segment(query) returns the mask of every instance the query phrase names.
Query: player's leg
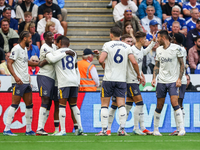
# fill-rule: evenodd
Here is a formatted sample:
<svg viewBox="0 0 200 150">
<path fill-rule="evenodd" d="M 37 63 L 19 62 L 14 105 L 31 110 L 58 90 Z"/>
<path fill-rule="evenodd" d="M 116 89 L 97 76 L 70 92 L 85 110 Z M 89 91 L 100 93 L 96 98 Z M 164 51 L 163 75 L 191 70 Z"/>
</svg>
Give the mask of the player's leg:
<svg viewBox="0 0 200 150">
<path fill-rule="evenodd" d="M 110 135 L 111 135 L 111 127 L 114 119 L 115 113 L 117 108 L 116 97 L 113 96 L 112 98 L 112 102 L 111 107 L 109 110 L 108 121 L 108 125 L 107 134 Z"/>
<path fill-rule="evenodd" d="M 54 101 L 54 121 L 55 133 L 58 133 L 59 131 L 59 101 Z"/>
<path fill-rule="evenodd" d="M 179 127 L 179 131 L 178 135 L 180 136 L 185 135 L 185 131 L 183 121 L 183 115 L 181 109 L 181 108 L 178 103 L 178 100 L 179 90 L 176 86 L 176 83 L 173 83 L 169 85 L 169 94 L 170 96 L 171 104 L 174 110 L 174 115 L 176 123 Z"/>
<path fill-rule="evenodd" d="M 78 133 L 78 124 L 76 120 L 72 111 L 71 107 L 70 106 L 71 113 L 71 117 L 73 121 L 74 125 L 75 135 L 79 134 Z"/>
<path fill-rule="evenodd" d="M 183 101 L 185 94 L 186 88 L 186 84 L 182 84 L 179 91 L 179 97 L 178 101 L 179 105 L 181 108 L 183 116 L 183 122 L 184 124 L 185 113 L 183 105 Z"/>
<path fill-rule="evenodd" d="M 154 128 L 153 135 L 158 136 L 162 136 L 162 134 L 160 134 L 159 129 L 159 124 L 161 112 L 164 105 L 166 95 L 167 91 L 167 87 L 166 84 L 158 83 L 156 88 L 157 104 L 154 114 Z"/>
</svg>

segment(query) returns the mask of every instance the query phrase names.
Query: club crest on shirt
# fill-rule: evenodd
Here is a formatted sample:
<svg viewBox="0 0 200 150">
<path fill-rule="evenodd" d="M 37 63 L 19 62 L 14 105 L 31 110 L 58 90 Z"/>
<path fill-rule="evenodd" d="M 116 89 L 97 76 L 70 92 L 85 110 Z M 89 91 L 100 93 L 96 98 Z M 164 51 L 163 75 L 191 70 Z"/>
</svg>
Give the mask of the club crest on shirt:
<svg viewBox="0 0 200 150">
<path fill-rule="evenodd" d="M 20 94 L 20 90 L 18 90 L 17 89 L 16 94 Z"/>
<path fill-rule="evenodd" d="M 44 91 L 43 94 L 46 95 L 47 95 L 47 91 Z"/>
<path fill-rule="evenodd" d="M 15 52 L 13 50 L 12 55 L 15 55 Z"/>
</svg>

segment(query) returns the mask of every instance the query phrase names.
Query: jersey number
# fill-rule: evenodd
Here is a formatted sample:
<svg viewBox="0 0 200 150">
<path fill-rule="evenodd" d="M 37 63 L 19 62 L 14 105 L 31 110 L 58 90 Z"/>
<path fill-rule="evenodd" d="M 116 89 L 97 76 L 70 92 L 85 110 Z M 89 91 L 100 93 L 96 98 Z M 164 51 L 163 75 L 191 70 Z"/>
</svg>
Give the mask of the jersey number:
<svg viewBox="0 0 200 150">
<path fill-rule="evenodd" d="M 118 49 L 114 57 L 115 64 L 116 63 L 121 63 L 123 61 L 123 57 L 120 53 L 119 55 L 120 49 Z"/>
<path fill-rule="evenodd" d="M 72 69 L 74 68 L 73 59 L 73 57 L 71 56 L 67 56 L 65 60 L 63 57 L 62 62 L 63 70 L 67 69 L 66 68 L 71 70 Z"/>
</svg>

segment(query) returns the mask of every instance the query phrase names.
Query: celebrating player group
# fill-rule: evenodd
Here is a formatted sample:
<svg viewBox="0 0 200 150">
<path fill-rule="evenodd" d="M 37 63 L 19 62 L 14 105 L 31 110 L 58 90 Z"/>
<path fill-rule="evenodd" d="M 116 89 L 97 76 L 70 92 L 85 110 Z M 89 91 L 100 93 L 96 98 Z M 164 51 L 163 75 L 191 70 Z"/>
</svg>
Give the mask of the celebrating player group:
<svg viewBox="0 0 200 150">
<path fill-rule="evenodd" d="M 119 118 L 120 124 L 117 135 L 122 136 L 130 135 L 125 132 L 125 124 L 134 101 L 135 105 L 134 111 L 133 134 L 140 135 L 147 135 L 162 136 L 158 129 L 159 125 L 160 115 L 164 104 L 167 91 L 169 92 L 171 103 L 174 110 L 174 114 L 177 130 L 169 135 L 176 135 L 181 136 L 185 135 L 184 122 L 184 111 L 182 104 L 184 97 L 186 86 L 185 68 L 186 50 L 181 45 L 183 37 L 175 33 L 173 45 L 167 31 L 162 30 L 157 33 L 153 34 L 153 39 L 148 47 L 144 48 L 146 40 L 146 33 L 139 31 L 135 33 L 136 44 L 132 46 L 132 37 L 125 35 L 121 36 L 121 30 L 117 27 L 111 27 L 110 34 L 111 41 L 107 42 L 103 45 L 102 52 L 99 58 L 99 62 L 104 70 L 104 75 L 101 90 L 101 120 L 102 130 L 95 136 L 104 136 L 111 135 L 111 127 L 116 109 L 119 108 Z M 77 64 L 77 56 L 76 52 L 69 48 L 70 43 L 68 38 L 64 36 L 59 36 L 56 41 L 56 45 L 54 45 L 54 37 L 52 33 L 48 31 L 44 33 L 45 42 L 40 49 L 40 63 L 32 62 L 28 60 L 27 51 L 27 47 L 31 41 L 31 34 L 24 30 L 20 35 L 20 43 L 13 48 L 8 63 L 8 68 L 11 73 L 13 90 L 12 97 L 12 103 L 9 110 L 6 122 L 6 126 L 3 133 L 5 135 L 14 136 L 18 135 L 11 132 L 10 127 L 14 117 L 15 111 L 18 107 L 22 97 L 26 105 L 25 115 L 26 119 L 26 135 L 48 135 L 48 133 L 43 129 L 48 118 L 53 99 L 55 105 L 54 118 L 55 132 L 51 135 L 58 136 L 62 136 L 66 135 L 65 124 L 66 110 L 66 103 L 69 102 L 75 129 L 75 135 L 84 135 L 80 115 L 80 111 L 76 104 L 78 95 L 78 89 L 80 82 L 80 76 Z M 144 125 L 145 116 L 144 118 L 143 107 L 144 103 L 139 88 L 139 84 L 145 85 L 146 81 L 142 69 L 143 57 L 148 54 L 155 45 L 157 41 L 160 46 L 156 50 L 155 66 L 153 72 L 152 87 L 156 85 L 157 106 L 154 113 L 154 131 L 152 132 L 146 129 Z M 36 133 L 31 129 L 32 117 L 32 109 L 34 106 L 32 102 L 32 92 L 29 80 L 28 66 L 39 66 L 40 70 L 37 76 L 37 80 L 41 102 L 41 106 L 39 110 L 38 125 Z M 111 97 L 112 97 L 112 104 L 110 110 L 108 110 Z M 59 133 L 59 124 L 60 123 L 61 130 Z"/>
</svg>

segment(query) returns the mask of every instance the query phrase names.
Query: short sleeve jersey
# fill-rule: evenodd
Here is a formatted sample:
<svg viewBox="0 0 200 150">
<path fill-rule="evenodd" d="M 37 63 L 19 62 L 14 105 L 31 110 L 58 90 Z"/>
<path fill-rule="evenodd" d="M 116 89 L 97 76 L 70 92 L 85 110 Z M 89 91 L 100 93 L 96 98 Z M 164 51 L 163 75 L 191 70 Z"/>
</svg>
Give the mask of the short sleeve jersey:
<svg viewBox="0 0 200 150">
<path fill-rule="evenodd" d="M 46 65 L 41 68 L 40 69 L 38 73 L 38 75 L 43 75 L 49 77 L 53 79 L 55 79 L 55 70 L 53 64 L 48 64 Z M 40 61 L 42 61 L 46 58 L 46 54 L 49 53 L 54 53 L 52 52 L 56 51 L 56 45 L 52 44 L 52 47 L 49 46 L 45 43 L 44 43 L 41 48 L 40 51 Z"/>
<path fill-rule="evenodd" d="M 166 49 L 163 48 L 163 46 L 159 46 L 156 50 L 156 61 L 159 61 L 160 65 L 159 70 L 159 74 L 158 83 L 171 83 L 176 82 L 179 76 L 180 70 L 180 65 L 178 61 L 178 57 L 183 57 L 183 54 L 182 49 L 179 45 L 171 43 L 169 47 Z"/>
<path fill-rule="evenodd" d="M 167 23 L 167 29 L 168 31 L 172 31 L 172 25 L 175 20 L 171 17 L 170 17 L 166 19 L 165 19 L 164 23 L 168 22 Z M 178 17 L 177 21 L 180 23 L 180 30 L 185 29 L 187 29 L 186 22 L 184 18 Z"/>
<path fill-rule="evenodd" d="M 8 58 L 14 60 L 14 63 L 12 65 L 14 71 L 18 78 L 19 77 L 23 83 L 28 84 L 29 82 L 28 65 L 28 59 L 27 48 L 24 49 L 18 44 L 12 48 L 10 57 Z M 14 83 L 16 83 L 15 79 L 14 79 L 12 75 L 11 80 L 11 82 Z"/>
<path fill-rule="evenodd" d="M 102 51 L 107 53 L 107 56 L 105 60 L 105 67 L 103 81 L 111 81 L 122 82 L 126 82 L 126 73 L 128 62 L 128 55 L 131 54 L 132 54 L 131 47 L 127 44 L 121 41 L 109 41 L 111 42 L 106 42 L 103 46 Z"/>
<path fill-rule="evenodd" d="M 55 62 L 55 67 L 56 75 L 58 82 L 58 88 L 67 87 L 78 87 L 78 76 L 76 72 L 75 64 L 77 63 L 77 57 L 76 52 L 74 57 L 67 55 L 56 63 Z M 54 55 L 61 53 L 63 53 L 68 50 L 70 50 L 72 49 L 64 48 L 60 48 L 60 49 L 54 52 Z M 74 53 L 75 51 L 72 50 Z"/>
<path fill-rule="evenodd" d="M 43 4 L 40 6 L 39 5 L 38 11 L 38 15 L 42 15 L 45 13 L 43 11 L 47 8 L 51 8 L 52 10 L 52 14 L 53 12 L 52 17 L 53 17 L 58 19 L 57 15 L 61 14 L 61 10 L 59 6 L 53 3 L 51 6 L 47 6 L 45 3 Z"/>
</svg>

